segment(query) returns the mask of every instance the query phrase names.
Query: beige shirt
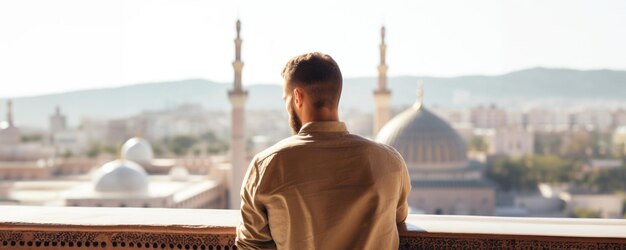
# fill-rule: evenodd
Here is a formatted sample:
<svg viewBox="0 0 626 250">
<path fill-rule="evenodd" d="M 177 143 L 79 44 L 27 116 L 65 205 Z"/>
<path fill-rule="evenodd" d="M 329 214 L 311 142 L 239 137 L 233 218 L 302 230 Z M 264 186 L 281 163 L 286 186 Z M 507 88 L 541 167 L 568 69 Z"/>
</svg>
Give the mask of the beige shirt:
<svg viewBox="0 0 626 250">
<path fill-rule="evenodd" d="M 411 187 L 406 165 L 398 152 L 389 146 L 349 133 L 343 122 L 312 122 L 304 125 L 298 134 L 284 140 L 256 155 L 249 166 L 241 191 L 242 202 L 241 209 L 241 223 L 237 229 L 236 245 L 242 249 L 398 249 L 399 239 L 397 224 L 405 221 L 408 211 L 407 197 Z"/>
</svg>

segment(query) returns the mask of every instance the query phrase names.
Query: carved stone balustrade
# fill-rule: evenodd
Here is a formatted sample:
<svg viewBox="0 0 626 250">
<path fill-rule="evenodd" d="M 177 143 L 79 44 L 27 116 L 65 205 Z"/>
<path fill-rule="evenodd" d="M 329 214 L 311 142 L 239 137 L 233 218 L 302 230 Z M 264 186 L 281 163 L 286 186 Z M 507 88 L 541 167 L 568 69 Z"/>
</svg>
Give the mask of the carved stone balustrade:
<svg viewBox="0 0 626 250">
<path fill-rule="evenodd" d="M 157 249 L 230 250 L 234 249 L 235 227 L 238 223 L 238 210 L 180 209 L 136 208 L 42 207 L 14 206 L 0 206 L 0 249 Z M 575 219 L 519 218 L 463 216 L 426 215 L 410 215 L 406 224 L 400 226 L 400 249 L 626 249 L 626 220 L 610 219 Z"/>
</svg>

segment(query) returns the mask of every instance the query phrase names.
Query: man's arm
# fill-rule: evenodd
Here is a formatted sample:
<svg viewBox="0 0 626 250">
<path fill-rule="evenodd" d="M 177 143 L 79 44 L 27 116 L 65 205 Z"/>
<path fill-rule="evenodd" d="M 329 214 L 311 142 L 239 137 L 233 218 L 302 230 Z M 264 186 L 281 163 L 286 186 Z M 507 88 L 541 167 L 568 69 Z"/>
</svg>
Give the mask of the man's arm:
<svg viewBox="0 0 626 250">
<path fill-rule="evenodd" d="M 271 235 L 269 227 L 267 212 L 264 205 L 257 199 L 257 192 L 260 181 L 260 177 L 257 166 L 255 157 L 248 168 L 247 172 L 242 184 L 241 193 L 242 202 L 241 207 L 241 217 L 240 224 L 237 228 L 236 245 L 239 249 L 277 249 Z"/>
<path fill-rule="evenodd" d="M 408 198 L 411 188 L 411 183 L 410 178 L 407 167 L 403 159 L 400 156 L 400 161 L 402 166 L 401 177 L 401 187 L 398 205 L 397 207 L 396 220 L 397 223 L 403 223 L 406 219 L 408 215 Z"/>
</svg>

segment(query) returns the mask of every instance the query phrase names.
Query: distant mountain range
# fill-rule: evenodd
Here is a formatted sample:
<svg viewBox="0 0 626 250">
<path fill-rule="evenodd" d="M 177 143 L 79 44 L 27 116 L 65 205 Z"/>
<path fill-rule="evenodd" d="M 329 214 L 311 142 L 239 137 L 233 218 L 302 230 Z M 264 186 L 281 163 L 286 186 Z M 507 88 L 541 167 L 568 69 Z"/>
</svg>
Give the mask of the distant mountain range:
<svg viewBox="0 0 626 250">
<path fill-rule="evenodd" d="M 466 76 L 447 78 L 411 76 L 390 77 L 389 84 L 392 94 L 392 106 L 408 106 L 416 101 L 417 80 L 423 80 L 425 93 L 424 97 L 426 106 L 435 104 L 446 107 L 461 107 L 492 103 L 514 108 L 529 102 L 550 100 L 550 103 L 559 103 L 564 106 L 581 101 L 626 103 L 626 71 L 602 70 L 585 71 L 565 69 L 533 68 L 496 76 Z M 108 119 L 130 116 L 145 110 L 157 110 L 189 103 L 201 103 L 206 109 L 228 110 L 230 106 L 226 92 L 232 85 L 201 79 L 190 79 L 177 81 L 146 83 L 114 88 L 86 90 L 55 94 L 18 98 L 14 98 L 15 120 L 18 125 L 44 128 L 48 126 L 48 118 L 58 104 L 71 123 L 75 123 L 82 117 L 88 117 Z M 376 77 L 345 79 L 341 104 L 342 108 L 356 108 L 366 112 L 372 112 L 374 105 L 372 92 L 376 85 Z M 249 92 L 248 109 L 283 109 L 282 86 L 277 84 L 245 86 Z M 4 114 L 6 107 L 5 100 L 0 100 L 0 112 Z"/>
</svg>

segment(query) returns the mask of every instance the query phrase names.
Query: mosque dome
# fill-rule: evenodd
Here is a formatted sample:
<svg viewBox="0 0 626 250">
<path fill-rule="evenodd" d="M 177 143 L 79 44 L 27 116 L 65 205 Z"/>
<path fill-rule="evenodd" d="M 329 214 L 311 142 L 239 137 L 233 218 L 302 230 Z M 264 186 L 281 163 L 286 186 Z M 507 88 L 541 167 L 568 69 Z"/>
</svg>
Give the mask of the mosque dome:
<svg viewBox="0 0 626 250">
<path fill-rule="evenodd" d="M 169 174 L 170 178 L 174 181 L 187 181 L 189 177 L 189 172 L 186 167 L 180 166 L 175 166 L 170 169 Z"/>
<path fill-rule="evenodd" d="M 140 194 L 148 192 L 148 176 L 144 169 L 138 164 L 128 160 L 115 160 L 105 164 L 94 174 L 93 183 L 95 191 L 105 193 L 138 193 Z"/>
<path fill-rule="evenodd" d="M 126 159 L 137 163 L 144 166 L 151 164 L 154 156 L 152 147 L 150 143 L 146 140 L 142 138 L 138 137 L 133 137 L 125 142 L 122 147 L 121 152 L 122 159 Z"/>
<path fill-rule="evenodd" d="M 466 146 L 460 135 L 445 121 L 425 108 L 419 103 L 399 114 L 387 123 L 381 130 L 375 140 L 387 144 L 395 148 L 403 157 L 409 169 L 421 170 L 430 169 L 459 169 L 467 166 Z"/>
</svg>

